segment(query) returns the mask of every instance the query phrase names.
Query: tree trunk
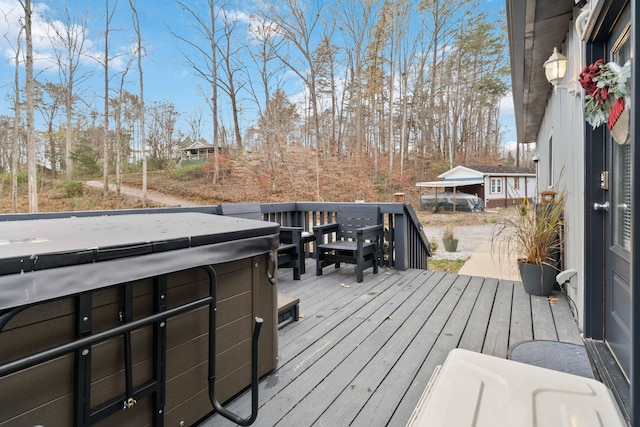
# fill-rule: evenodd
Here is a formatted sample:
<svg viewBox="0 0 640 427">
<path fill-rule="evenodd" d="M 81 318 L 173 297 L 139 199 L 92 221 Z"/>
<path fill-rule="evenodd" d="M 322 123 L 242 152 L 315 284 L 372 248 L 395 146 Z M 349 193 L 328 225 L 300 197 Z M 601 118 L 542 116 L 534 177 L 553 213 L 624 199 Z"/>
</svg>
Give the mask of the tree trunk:
<svg viewBox="0 0 640 427">
<path fill-rule="evenodd" d="M 105 1 L 106 12 L 105 23 L 106 21 L 105 32 L 104 73 L 104 118 L 103 141 L 103 197 L 107 199 L 109 192 L 108 174 L 109 158 L 109 107 L 109 77 L 108 73 L 109 67 L 109 54 L 108 50 L 109 46 L 109 0 Z"/>
<path fill-rule="evenodd" d="M 28 183 L 29 213 L 38 213 L 37 173 L 36 156 L 36 143 L 34 135 L 34 89 L 33 66 L 32 27 L 31 15 L 32 15 L 30 0 L 25 0 L 23 4 L 25 13 L 26 52 L 26 86 L 27 108 L 26 116 L 27 124 L 27 133 L 26 137 L 27 143 L 27 161 Z"/>
<path fill-rule="evenodd" d="M 140 102 L 138 114 L 138 118 L 140 123 L 140 148 L 142 159 L 142 192 L 141 199 L 143 207 L 147 207 L 147 188 L 148 184 L 147 179 L 147 161 L 146 146 L 145 123 L 144 85 L 143 75 L 142 60 L 141 33 L 140 24 L 135 4 L 135 0 L 129 0 L 133 15 L 135 31 L 137 36 L 137 63 L 139 74 L 140 98 Z"/>
<path fill-rule="evenodd" d="M 14 213 L 18 213 L 18 173 L 20 152 L 19 141 L 21 129 L 21 108 L 20 97 L 19 74 L 19 66 L 21 38 L 22 29 L 21 27 L 18 37 L 15 60 L 15 66 L 14 87 L 15 91 L 14 108 L 15 113 L 14 122 L 14 129 L 11 150 L 11 175 L 12 179 L 11 194 L 12 208 Z"/>
<path fill-rule="evenodd" d="M 217 73 L 217 56 L 215 38 L 215 17 L 214 2 L 213 0 L 209 0 L 209 5 L 211 32 L 211 37 L 210 42 L 211 46 L 212 76 L 212 96 L 211 103 L 213 126 L 214 158 L 214 172 L 213 183 L 216 184 L 219 178 L 219 151 L 220 147 L 219 140 L 218 115 L 218 107 L 217 82 L 218 78 Z"/>
</svg>

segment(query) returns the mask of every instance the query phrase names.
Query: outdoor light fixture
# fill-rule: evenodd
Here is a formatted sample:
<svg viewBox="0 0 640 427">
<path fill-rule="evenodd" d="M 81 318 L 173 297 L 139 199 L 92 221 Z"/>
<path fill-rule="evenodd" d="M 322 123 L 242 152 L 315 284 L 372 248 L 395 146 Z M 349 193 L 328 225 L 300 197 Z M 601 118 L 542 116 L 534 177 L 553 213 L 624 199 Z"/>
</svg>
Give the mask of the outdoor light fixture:
<svg viewBox="0 0 640 427">
<path fill-rule="evenodd" d="M 565 77 L 567 69 L 568 61 L 567 57 L 558 52 L 554 46 L 554 50 L 552 54 L 549 58 L 543 65 L 544 66 L 546 79 L 556 88 L 560 81 Z"/>
</svg>

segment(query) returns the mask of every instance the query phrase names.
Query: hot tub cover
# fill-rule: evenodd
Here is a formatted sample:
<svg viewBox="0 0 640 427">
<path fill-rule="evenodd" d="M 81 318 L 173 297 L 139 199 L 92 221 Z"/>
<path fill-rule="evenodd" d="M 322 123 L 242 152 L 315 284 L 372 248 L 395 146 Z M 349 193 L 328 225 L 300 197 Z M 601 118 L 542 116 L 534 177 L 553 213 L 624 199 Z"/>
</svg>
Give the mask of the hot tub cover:
<svg viewBox="0 0 640 427">
<path fill-rule="evenodd" d="M 204 265 L 216 264 L 250 257 L 274 250 L 278 247 L 279 224 L 275 223 L 219 216 L 201 213 L 186 212 L 182 213 L 142 214 L 90 217 L 78 217 L 0 222 L 0 310 L 56 299 L 118 284 Z"/>
</svg>

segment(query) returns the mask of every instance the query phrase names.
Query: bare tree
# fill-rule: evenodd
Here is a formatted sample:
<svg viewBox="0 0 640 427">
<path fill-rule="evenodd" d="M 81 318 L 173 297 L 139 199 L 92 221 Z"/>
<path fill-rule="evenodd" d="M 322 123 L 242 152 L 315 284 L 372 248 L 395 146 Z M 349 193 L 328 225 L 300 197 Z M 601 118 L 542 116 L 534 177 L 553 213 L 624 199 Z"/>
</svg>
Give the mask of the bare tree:
<svg viewBox="0 0 640 427">
<path fill-rule="evenodd" d="M 388 16 L 388 22 L 389 38 L 387 58 L 389 63 L 389 67 L 388 108 L 388 134 L 389 172 L 392 173 L 396 148 L 396 130 L 394 125 L 395 111 L 395 94 L 399 91 L 400 87 L 396 88 L 397 75 L 400 75 L 400 79 L 399 86 L 402 86 L 402 79 L 406 77 L 406 73 L 403 73 L 401 62 L 401 47 L 402 43 L 406 38 L 409 27 L 409 20 L 412 10 L 412 3 L 406 0 L 398 0 L 389 8 L 389 2 L 385 1 L 383 9 L 387 10 Z M 404 71 L 407 68 L 405 63 Z"/>
<path fill-rule="evenodd" d="M 174 104 L 166 101 L 161 102 L 156 102 L 147 108 L 149 114 L 148 135 L 149 156 L 155 164 L 162 166 L 164 169 L 168 169 L 173 163 L 173 159 L 178 147 L 178 139 L 175 138 L 176 132 L 176 124 L 179 114 L 176 109 Z"/>
<path fill-rule="evenodd" d="M 36 89 L 38 101 L 37 108 L 44 120 L 47 128 L 46 130 L 49 148 L 48 149 L 48 156 L 51 167 L 52 177 L 56 178 L 57 169 L 60 162 L 60 154 L 61 150 L 58 143 L 58 133 L 54 128 L 55 121 L 58 113 L 64 105 L 65 89 L 61 84 L 57 84 L 50 82 L 43 84 L 36 82 Z"/>
<path fill-rule="evenodd" d="M 24 27 L 26 43 L 26 79 L 25 86 L 27 102 L 26 109 L 26 123 L 27 129 L 26 134 L 27 156 L 28 191 L 29 207 L 29 212 L 32 213 L 38 212 L 37 173 L 34 125 L 34 88 L 33 65 L 32 23 L 32 10 L 30 0 L 19 0 L 24 12 Z"/>
<path fill-rule="evenodd" d="M 409 30 L 410 20 L 413 13 L 413 3 L 406 0 L 402 0 L 392 9 L 391 38 L 391 50 L 396 51 L 397 63 L 395 64 L 390 60 L 391 74 L 390 78 L 389 123 L 389 141 L 390 145 L 389 164 L 390 174 L 393 170 L 396 144 L 395 140 L 394 111 L 394 100 L 396 72 L 400 75 L 398 82 L 398 92 L 400 96 L 400 148 L 400 175 L 402 179 L 404 172 L 404 160 L 407 135 L 407 116 L 408 102 L 407 98 L 408 74 L 413 69 L 416 56 L 416 43 L 417 37 L 411 41 L 407 36 Z"/>
<path fill-rule="evenodd" d="M 103 197 L 107 197 L 109 193 L 108 173 L 109 171 L 109 77 L 109 63 L 110 59 L 109 54 L 109 39 L 110 23 L 116 9 L 116 6 L 110 11 L 109 4 L 109 0 L 105 0 L 105 30 L 104 37 L 105 39 L 103 65 L 104 69 L 104 109 L 103 150 Z"/>
<path fill-rule="evenodd" d="M 248 89 L 252 97 L 256 104 L 260 117 L 264 114 L 268 100 L 271 98 L 271 92 L 282 88 L 284 64 L 274 64 L 277 59 L 277 52 L 280 48 L 282 43 L 282 38 L 278 36 L 276 25 L 260 16 L 252 16 L 249 32 L 249 41 L 247 49 L 252 61 L 259 73 L 259 85 L 255 81 L 255 75 L 253 70 L 248 67 L 245 68 L 246 79 L 248 82 Z M 275 84 L 275 88 L 271 87 Z"/>
<path fill-rule="evenodd" d="M 320 119 L 319 115 L 317 85 L 318 72 L 313 55 L 315 49 L 314 42 L 318 25 L 320 24 L 321 8 L 317 1 L 313 8 L 307 3 L 299 0 L 284 0 L 276 4 L 264 4 L 260 14 L 265 20 L 273 23 L 276 27 L 278 33 L 288 44 L 296 49 L 300 55 L 301 59 L 300 63 L 296 62 L 293 57 L 277 52 L 278 58 L 294 73 L 304 82 L 309 92 L 311 107 L 313 111 L 316 154 L 316 196 L 318 200 L 323 200 L 320 193 L 319 166 L 319 152 L 322 146 L 320 130 Z"/>
<path fill-rule="evenodd" d="M 225 80 L 220 79 L 219 82 L 220 87 L 229 97 L 231 103 L 232 115 L 234 125 L 234 129 L 236 148 L 242 152 L 243 146 L 239 120 L 238 93 L 244 85 L 244 82 L 238 85 L 236 81 L 235 74 L 241 69 L 236 63 L 235 59 L 242 51 L 242 45 L 235 42 L 233 37 L 238 27 L 238 21 L 227 14 L 224 8 L 222 12 L 223 27 L 224 45 L 218 47 L 223 65 L 223 72 L 227 75 Z M 234 46 L 240 47 L 233 49 Z"/>
<path fill-rule="evenodd" d="M 127 112 L 131 109 L 126 107 L 134 102 L 134 96 L 128 93 L 124 88 L 126 76 L 135 57 L 131 55 L 128 60 L 124 70 L 120 74 L 120 80 L 118 90 L 118 96 L 110 101 L 113 107 L 113 114 L 116 120 L 115 127 L 116 138 L 115 151 L 116 156 L 115 173 L 116 189 L 118 197 L 121 195 L 122 171 L 122 156 L 125 143 L 125 133 L 123 129 L 123 122 L 131 115 Z"/>
<path fill-rule="evenodd" d="M 440 82 L 436 80 L 440 73 L 440 65 L 445 55 L 445 47 L 447 42 L 459 26 L 460 20 L 457 15 L 461 8 L 470 6 L 465 0 L 420 0 L 418 8 L 426 13 L 430 21 L 431 34 L 429 39 L 431 56 L 431 66 L 428 72 L 431 77 L 427 82 L 429 94 L 427 98 L 428 108 L 425 110 L 427 117 L 426 133 L 428 146 L 434 149 L 442 151 L 438 145 L 437 136 L 434 131 L 436 127 L 435 119 L 437 95 L 436 94 Z M 445 91 L 441 90 L 438 95 L 443 96 Z"/>
<path fill-rule="evenodd" d="M 192 111 L 188 118 L 187 123 L 189 129 L 189 133 L 187 137 L 193 142 L 197 142 L 201 140 L 202 136 L 202 116 L 203 112 L 201 108 L 197 108 L 196 110 Z"/>
<path fill-rule="evenodd" d="M 197 75 L 208 83 L 211 89 L 211 97 L 206 100 L 211 109 L 213 128 L 214 162 L 214 170 L 213 183 L 217 183 L 219 175 L 219 153 L 220 143 L 219 138 L 218 105 L 218 68 L 216 36 L 216 14 L 213 0 L 208 0 L 208 21 L 201 17 L 197 11 L 185 3 L 179 1 L 175 2 L 180 5 L 185 12 L 193 18 L 196 24 L 195 28 L 200 37 L 208 43 L 207 48 L 202 47 L 198 42 L 188 37 L 180 35 L 172 31 L 172 34 L 191 48 L 199 55 L 199 58 L 183 52 L 183 56 L 193 69 Z"/>
<path fill-rule="evenodd" d="M 76 85 L 80 84 L 91 76 L 91 72 L 82 72 L 80 67 L 82 59 L 89 53 L 86 45 L 87 37 L 86 31 L 88 18 L 86 13 L 77 23 L 71 16 L 68 3 L 65 1 L 64 20 L 64 26 L 57 25 L 55 22 L 49 21 L 48 30 L 52 32 L 48 37 L 53 48 L 61 82 L 65 87 L 66 133 L 66 143 L 65 162 L 67 179 L 71 179 L 73 175 L 73 161 L 72 157 L 73 129 L 72 121 L 74 112 L 75 92 Z"/>
<path fill-rule="evenodd" d="M 15 70 L 14 75 L 14 110 L 13 131 L 11 137 L 11 199 L 13 212 L 18 212 L 18 175 L 20 152 L 20 148 L 19 144 L 21 129 L 21 115 L 20 86 L 19 71 L 22 34 L 25 29 L 24 25 L 21 23 L 17 36 L 17 41 L 14 50 L 15 54 L 14 59 Z M 13 45 L 12 41 L 8 39 L 8 34 L 3 35 L 9 44 Z M 8 26 L 10 26 L 6 15 L 4 16 Z"/>
<path fill-rule="evenodd" d="M 354 139 L 351 151 L 360 154 L 364 145 L 364 101 L 363 103 L 366 57 L 366 49 L 380 0 L 359 0 L 342 2 L 339 17 L 339 25 L 345 35 L 345 48 L 349 61 L 349 67 L 351 71 L 351 77 L 348 89 L 349 93 L 349 106 L 353 113 L 353 118 L 350 125 Z"/>
<path fill-rule="evenodd" d="M 314 53 L 314 60 L 316 64 L 318 72 L 318 90 L 321 98 L 329 97 L 329 129 L 324 133 L 329 135 L 325 152 L 327 155 L 334 154 L 339 150 L 337 146 L 337 91 L 336 72 L 338 47 L 332 43 L 333 27 L 331 32 L 323 37 L 318 47 Z"/>
<path fill-rule="evenodd" d="M 272 99 L 268 100 L 265 115 L 261 117 L 258 123 L 258 132 L 262 135 L 264 139 L 272 142 L 274 146 L 269 146 L 269 165 L 271 170 L 272 188 L 276 188 L 276 169 L 274 157 L 278 157 L 289 178 L 290 185 L 293 190 L 294 197 L 296 197 L 296 186 L 291 169 L 286 161 L 284 151 L 284 146 L 289 145 L 295 131 L 299 117 L 295 106 L 287 98 L 285 93 L 281 90 L 274 91 Z"/>
<path fill-rule="evenodd" d="M 143 54 L 140 23 L 136 7 L 136 0 L 128 0 L 132 11 L 132 16 L 134 28 L 137 37 L 136 40 L 136 46 L 137 64 L 139 75 L 139 88 L 140 92 L 139 99 L 139 106 L 138 115 L 140 126 L 140 141 L 142 160 L 142 204 L 145 208 L 147 204 L 147 185 L 147 161 L 146 148 L 145 125 L 145 115 L 144 90 L 144 84 L 142 62 L 142 58 Z"/>
</svg>

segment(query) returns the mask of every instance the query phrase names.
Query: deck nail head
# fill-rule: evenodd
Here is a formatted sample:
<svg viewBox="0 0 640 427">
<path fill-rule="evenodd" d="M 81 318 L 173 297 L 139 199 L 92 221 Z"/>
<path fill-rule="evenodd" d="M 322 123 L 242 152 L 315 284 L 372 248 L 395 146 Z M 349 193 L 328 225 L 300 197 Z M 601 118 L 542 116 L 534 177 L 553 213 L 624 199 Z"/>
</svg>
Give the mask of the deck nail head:
<svg viewBox="0 0 640 427">
<path fill-rule="evenodd" d="M 86 322 L 90 319 L 89 318 L 88 316 L 84 316 L 82 320 L 85 322 Z"/>
<path fill-rule="evenodd" d="M 165 322 L 161 322 L 160 325 L 160 327 L 164 327 L 165 326 Z"/>
<path fill-rule="evenodd" d="M 89 350 L 87 349 L 83 349 L 81 354 L 84 356 L 87 356 L 89 354 Z"/>
</svg>

